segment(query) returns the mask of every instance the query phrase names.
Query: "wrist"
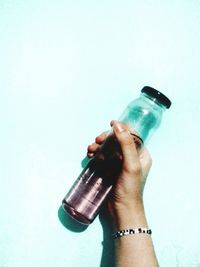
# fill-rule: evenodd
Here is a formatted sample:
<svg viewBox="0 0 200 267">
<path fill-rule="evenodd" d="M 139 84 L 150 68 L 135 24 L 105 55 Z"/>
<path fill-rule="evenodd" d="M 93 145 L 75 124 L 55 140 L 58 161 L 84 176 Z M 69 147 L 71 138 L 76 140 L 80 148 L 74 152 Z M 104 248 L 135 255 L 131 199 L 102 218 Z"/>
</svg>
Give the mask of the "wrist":
<svg viewBox="0 0 200 267">
<path fill-rule="evenodd" d="M 125 206 L 124 205 L 116 207 L 118 208 L 114 210 L 114 217 L 113 226 L 115 230 L 123 229 L 127 228 L 138 227 L 148 227 L 148 226 L 145 214 L 143 202 L 140 202 Z"/>
<path fill-rule="evenodd" d="M 113 210 L 115 215 L 117 218 L 122 216 L 131 214 L 134 215 L 138 213 L 139 212 L 144 211 L 143 197 L 138 197 L 138 198 L 130 199 L 126 199 L 122 201 L 115 201 L 112 206 L 113 206 Z"/>
</svg>

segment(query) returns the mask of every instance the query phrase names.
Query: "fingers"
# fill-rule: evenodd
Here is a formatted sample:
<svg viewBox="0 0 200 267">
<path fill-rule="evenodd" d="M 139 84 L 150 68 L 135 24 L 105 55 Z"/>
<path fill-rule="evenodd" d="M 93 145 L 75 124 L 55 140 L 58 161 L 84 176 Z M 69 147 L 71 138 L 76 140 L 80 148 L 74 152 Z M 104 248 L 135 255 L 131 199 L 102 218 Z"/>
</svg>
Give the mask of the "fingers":
<svg viewBox="0 0 200 267">
<path fill-rule="evenodd" d="M 143 147 L 143 148 L 138 151 L 132 136 L 131 137 L 130 131 L 133 132 L 133 129 L 129 129 L 131 128 L 126 124 L 121 122 L 114 121 L 111 121 L 111 125 L 121 147 L 123 158 L 123 167 L 124 171 L 131 172 L 138 172 L 142 171 L 143 175 L 143 176 L 147 176 L 150 169 L 152 163 L 150 155 L 147 149 Z M 107 137 L 109 133 L 109 131 L 101 133 L 101 134 L 95 138 L 95 142 L 89 145 L 87 149 L 88 151 L 87 156 L 90 158 L 94 156 L 94 154 L 96 154 L 99 149 L 101 144 L 104 142 Z"/>
<path fill-rule="evenodd" d="M 115 121 L 112 121 L 111 124 L 116 137 L 121 147 L 123 158 L 123 171 L 127 171 L 129 173 L 133 173 L 135 174 L 141 172 L 141 166 L 137 149 L 132 136 L 131 135 L 127 125 L 123 123 Z"/>
<path fill-rule="evenodd" d="M 98 150 L 100 145 L 95 143 L 94 143 L 90 145 L 89 145 L 87 149 L 88 150 L 87 155 L 89 158 L 94 156 L 94 155 Z"/>
<path fill-rule="evenodd" d="M 92 144 L 88 146 L 87 150 L 88 150 L 87 156 L 90 158 L 94 156 L 95 152 L 96 154 L 100 146 L 105 140 L 108 135 L 109 132 L 107 131 L 100 134 L 100 135 L 95 138 L 95 143 L 92 143 Z"/>
<path fill-rule="evenodd" d="M 102 144 L 105 140 L 108 135 L 108 133 L 110 132 L 106 131 L 100 134 L 100 135 L 95 138 L 95 142 L 98 144 Z"/>
</svg>

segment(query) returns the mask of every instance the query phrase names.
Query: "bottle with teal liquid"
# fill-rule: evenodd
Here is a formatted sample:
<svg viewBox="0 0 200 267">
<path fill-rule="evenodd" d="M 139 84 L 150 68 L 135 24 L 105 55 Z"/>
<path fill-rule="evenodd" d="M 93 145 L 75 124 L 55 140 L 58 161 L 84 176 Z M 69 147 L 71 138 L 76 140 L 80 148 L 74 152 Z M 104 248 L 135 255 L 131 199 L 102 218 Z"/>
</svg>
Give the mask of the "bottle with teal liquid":
<svg viewBox="0 0 200 267">
<path fill-rule="evenodd" d="M 106 199 L 107 196 L 115 184 L 122 167 L 122 160 L 120 147 L 112 131 L 111 130 L 108 136 L 96 154 L 89 162 L 83 170 L 65 197 L 62 202 L 62 206 L 65 211 L 76 220 L 84 224 L 90 224 L 98 214 L 102 204 Z M 171 101 L 163 94 L 159 91 L 151 87 L 145 86 L 141 91 L 140 96 L 129 104 L 118 120 L 128 124 L 130 128 L 130 134 L 132 135 L 138 150 L 141 147 L 159 126 L 162 120 L 163 112 L 171 106 Z"/>
</svg>

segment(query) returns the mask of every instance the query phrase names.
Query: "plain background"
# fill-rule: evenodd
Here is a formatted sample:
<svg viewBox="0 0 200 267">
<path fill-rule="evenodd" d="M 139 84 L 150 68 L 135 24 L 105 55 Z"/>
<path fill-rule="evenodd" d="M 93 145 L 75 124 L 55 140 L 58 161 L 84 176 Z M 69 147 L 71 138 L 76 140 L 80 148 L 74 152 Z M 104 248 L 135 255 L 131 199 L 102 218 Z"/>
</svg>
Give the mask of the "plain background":
<svg viewBox="0 0 200 267">
<path fill-rule="evenodd" d="M 199 140 L 200 57 L 199 53 L 200 41 L 200 2 L 196 0 L 141 1 L 129 0 L 122 1 L 62 0 L 0 0 L 0 171 L 0 267 L 99 267 L 102 251 L 102 228 L 98 218 L 84 232 L 76 233 L 63 226 L 58 217 L 58 210 L 62 200 L 81 170 L 81 162 L 86 154 L 86 148 L 94 139 L 96 135 L 109 128 L 110 119 L 117 119 L 128 103 L 139 95 L 142 87 L 146 85 L 153 86 L 168 96 L 173 102 L 171 109 L 165 113 L 162 125 L 152 138 L 148 146 L 153 158 L 153 166 L 146 185 L 145 194 L 146 211 L 160 265 L 164 267 L 179 266 L 183 267 L 200 266 L 200 221 Z"/>
</svg>

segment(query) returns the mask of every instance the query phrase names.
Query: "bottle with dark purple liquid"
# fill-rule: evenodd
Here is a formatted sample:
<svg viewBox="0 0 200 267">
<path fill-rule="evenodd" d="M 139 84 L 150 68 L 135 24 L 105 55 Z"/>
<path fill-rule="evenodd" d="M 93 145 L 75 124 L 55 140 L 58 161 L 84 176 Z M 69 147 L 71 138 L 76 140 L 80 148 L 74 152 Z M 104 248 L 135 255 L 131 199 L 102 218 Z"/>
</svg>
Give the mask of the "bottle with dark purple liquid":
<svg viewBox="0 0 200 267">
<path fill-rule="evenodd" d="M 102 204 L 105 200 L 110 191 L 116 182 L 122 167 L 122 159 L 120 146 L 117 141 L 112 131 L 111 131 L 105 141 L 101 146 L 99 150 L 93 158 L 89 162 L 71 188 L 63 200 L 62 205 L 63 209 L 79 222 L 85 224 L 90 224 L 96 217 Z M 141 94 L 139 98 L 131 102 L 125 110 L 119 119 L 119 121 L 127 123 L 131 129 L 130 134 L 132 135 L 138 150 L 152 133 L 160 124 L 162 117 L 163 111 L 170 107 L 171 101 L 164 95 L 160 92 L 150 87 L 145 86 L 141 91 Z"/>
</svg>

